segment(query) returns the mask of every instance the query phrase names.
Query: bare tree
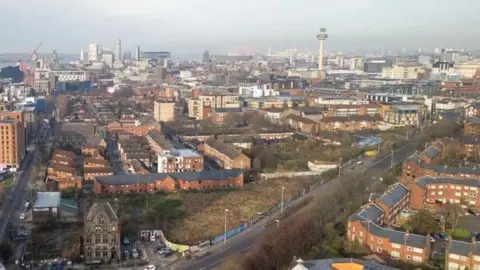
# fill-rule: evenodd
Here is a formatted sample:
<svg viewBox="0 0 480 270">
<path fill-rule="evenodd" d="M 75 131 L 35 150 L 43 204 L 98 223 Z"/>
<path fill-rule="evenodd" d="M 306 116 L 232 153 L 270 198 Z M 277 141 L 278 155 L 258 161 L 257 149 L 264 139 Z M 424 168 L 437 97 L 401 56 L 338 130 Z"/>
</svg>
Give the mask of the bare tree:
<svg viewBox="0 0 480 270">
<path fill-rule="evenodd" d="M 454 234 L 455 232 L 459 219 L 463 214 L 463 210 L 461 206 L 462 205 L 456 204 L 446 203 L 443 209 L 443 213 L 446 221 L 450 222 L 451 226 L 452 224 L 452 230 Z"/>
</svg>

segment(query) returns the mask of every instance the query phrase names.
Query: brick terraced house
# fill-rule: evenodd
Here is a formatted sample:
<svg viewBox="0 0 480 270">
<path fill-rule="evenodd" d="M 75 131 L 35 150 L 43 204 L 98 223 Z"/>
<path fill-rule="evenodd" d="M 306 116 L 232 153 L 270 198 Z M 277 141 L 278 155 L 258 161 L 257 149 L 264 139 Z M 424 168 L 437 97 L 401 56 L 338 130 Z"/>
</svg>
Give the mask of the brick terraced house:
<svg viewBox="0 0 480 270">
<path fill-rule="evenodd" d="M 243 172 L 240 170 L 224 170 L 214 171 L 206 170 L 208 171 L 172 173 L 171 174 L 163 173 L 142 174 L 128 175 L 115 175 L 95 178 L 93 192 L 98 195 L 119 194 L 130 194 L 150 192 L 164 192 L 169 193 L 179 189 L 190 190 L 216 189 L 225 188 L 243 188 Z"/>
<path fill-rule="evenodd" d="M 242 151 L 230 145 L 218 140 L 214 139 L 210 139 L 205 142 L 204 147 L 204 155 L 214 160 L 220 166 L 224 169 L 242 169 L 247 170 L 251 168 L 251 161 L 249 157 L 242 153 Z"/>
</svg>

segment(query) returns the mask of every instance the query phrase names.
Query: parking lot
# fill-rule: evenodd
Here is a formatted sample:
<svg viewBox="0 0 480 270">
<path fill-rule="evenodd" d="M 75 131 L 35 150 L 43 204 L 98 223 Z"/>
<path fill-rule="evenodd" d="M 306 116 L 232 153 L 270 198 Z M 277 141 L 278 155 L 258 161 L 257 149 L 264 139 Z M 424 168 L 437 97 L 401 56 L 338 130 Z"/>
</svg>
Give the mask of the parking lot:
<svg viewBox="0 0 480 270">
<path fill-rule="evenodd" d="M 147 242 L 140 240 L 142 241 L 137 241 L 136 248 L 139 254 L 138 260 L 146 261 L 150 264 L 155 264 L 153 265 L 164 267 L 169 265 L 176 261 L 180 255 L 173 253 L 169 256 L 165 257 L 158 252 L 158 248 L 164 245 L 158 241 L 154 242 Z M 122 259 L 128 261 L 134 262 L 134 258 L 132 256 L 132 249 L 135 249 L 135 240 L 129 239 L 130 243 L 127 245 L 122 244 Z M 129 251 L 129 259 L 125 259 L 125 250 Z"/>
</svg>

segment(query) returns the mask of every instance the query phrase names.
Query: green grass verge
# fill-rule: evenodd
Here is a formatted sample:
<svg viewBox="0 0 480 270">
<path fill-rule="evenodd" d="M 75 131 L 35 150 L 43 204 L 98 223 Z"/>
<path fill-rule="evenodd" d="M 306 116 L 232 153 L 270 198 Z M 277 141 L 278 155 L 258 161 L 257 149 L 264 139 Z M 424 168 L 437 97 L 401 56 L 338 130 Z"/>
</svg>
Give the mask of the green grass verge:
<svg viewBox="0 0 480 270">
<path fill-rule="evenodd" d="M 10 176 L 7 176 L 5 180 L 1 183 L 5 189 L 10 187 L 13 186 L 14 183 L 13 182 L 14 178 L 13 175 L 8 175 Z"/>
<path fill-rule="evenodd" d="M 451 229 L 447 230 L 447 233 L 451 235 L 454 238 L 459 238 L 463 239 L 468 238 L 471 236 L 471 232 L 465 229 L 459 228 L 458 228 L 454 230 Z"/>
</svg>

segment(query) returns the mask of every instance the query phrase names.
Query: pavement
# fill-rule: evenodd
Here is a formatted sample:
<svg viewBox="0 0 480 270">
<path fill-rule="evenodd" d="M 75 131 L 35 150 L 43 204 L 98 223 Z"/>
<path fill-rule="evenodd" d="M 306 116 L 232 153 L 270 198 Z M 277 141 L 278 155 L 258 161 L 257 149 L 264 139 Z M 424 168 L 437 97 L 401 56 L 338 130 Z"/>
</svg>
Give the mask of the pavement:
<svg viewBox="0 0 480 270">
<path fill-rule="evenodd" d="M 225 258 L 235 253 L 248 253 L 248 251 L 258 237 L 262 234 L 265 229 L 265 225 L 271 220 L 275 219 L 276 215 L 271 216 L 249 227 L 244 231 L 238 235 L 227 240 L 225 245 L 220 244 L 206 248 L 198 253 L 197 258 L 189 261 L 182 261 L 165 269 L 174 269 L 197 270 L 214 269 L 223 263 Z M 395 150 L 392 154 L 388 153 L 373 160 L 366 158 L 361 166 L 356 167 L 352 164 L 343 167 L 341 173 L 354 172 L 366 173 L 369 175 L 378 175 L 379 173 L 390 169 L 393 155 L 393 165 L 399 164 L 415 152 L 420 136 L 418 135 L 400 148 Z M 312 196 L 320 196 L 326 193 L 331 185 L 341 180 L 341 176 L 330 181 L 323 185 L 318 185 L 310 192 L 285 208 L 293 206 Z"/>
</svg>

